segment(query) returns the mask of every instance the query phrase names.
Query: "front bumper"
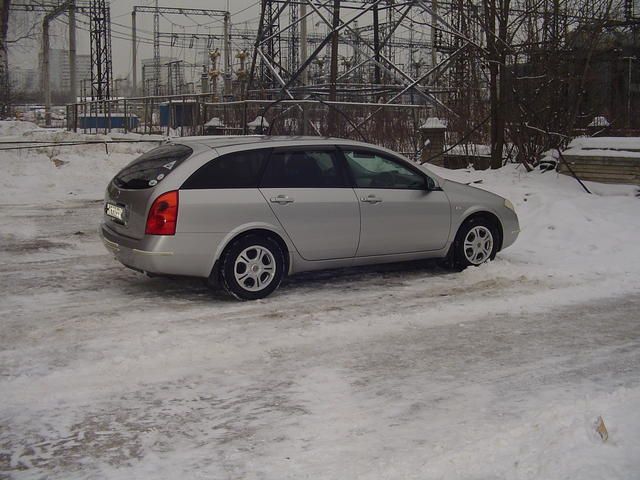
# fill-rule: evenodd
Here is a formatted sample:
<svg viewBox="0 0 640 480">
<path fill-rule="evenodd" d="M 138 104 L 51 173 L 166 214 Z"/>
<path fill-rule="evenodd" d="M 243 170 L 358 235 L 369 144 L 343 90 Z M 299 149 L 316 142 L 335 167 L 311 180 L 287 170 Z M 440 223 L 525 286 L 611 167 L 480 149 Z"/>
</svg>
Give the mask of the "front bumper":
<svg viewBox="0 0 640 480">
<path fill-rule="evenodd" d="M 516 213 L 509 209 L 504 208 L 505 211 L 502 216 L 503 230 L 503 234 L 502 249 L 506 248 L 513 244 L 516 240 L 521 230 L 520 229 L 519 221 Z"/>
</svg>

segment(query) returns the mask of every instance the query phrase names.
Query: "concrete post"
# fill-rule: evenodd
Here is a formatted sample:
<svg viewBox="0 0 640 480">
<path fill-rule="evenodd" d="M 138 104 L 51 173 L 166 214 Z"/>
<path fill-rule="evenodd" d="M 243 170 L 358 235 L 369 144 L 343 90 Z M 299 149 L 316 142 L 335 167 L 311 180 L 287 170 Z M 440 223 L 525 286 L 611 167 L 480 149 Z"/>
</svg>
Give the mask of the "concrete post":
<svg viewBox="0 0 640 480">
<path fill-rule="evenodd" d="M 49 62 L 49 19 L 48 16 L 43 20 L 42 33 L 42 86 L 44 94 L 45 112 L 45 124 L 47 127 L 51 126 L 51 94 L 50 85 Z"/>
<path fill-rule="evenodd" d="M 430 117 L 419 127 L 420 133 L 420 137 L 423 143 L 423 147 L 421 157 L 421 163 L 427 162 L 440 166 L 444 166 L 444 158 L 443 154 L 444 150 L 446 126 L 440 119 L 434 117 Z"/>
<path fill-rule="evenodd" d="M 76 9 L 75 0 L 69 0 L 69 9 L 68 16 L 69 22 L 68 26 L 69 42 L 70 89 L 69 94 L 71 102 L 76 104 L 78 91 L 77 84 L 77 75 L 76 52 L 76 22 L 75 11 Z"/>
<path fill-rule="evenodd" d="M 232 87 L 231 54 L 230 27 L 230 14 L 227 10 L 224 15 L 224 90 L 225 88 L 224 95 L 227 96 L 232 96 Z"/>
<path fill-rule="evenodd" d="M 303 1 L 300 5 L 300 16 L 301 20 L 300 31 L 300 56 L 299 65 L 301 65 L 306 61 L 308 57 L 307 42 L 307 5 Z M 301 73 L 301 81 L 303 86 L 306 86 L 308 83 L 308 68 L 305 68 Z"/>
<path fill-rule="evenodd" d="M 132 26 L 132 94 L 133 96 L 137 95 L 137 50 L 136 27 L 136 13 L 135 8 L 132 12 L 131 24 Z"/>
</svg>

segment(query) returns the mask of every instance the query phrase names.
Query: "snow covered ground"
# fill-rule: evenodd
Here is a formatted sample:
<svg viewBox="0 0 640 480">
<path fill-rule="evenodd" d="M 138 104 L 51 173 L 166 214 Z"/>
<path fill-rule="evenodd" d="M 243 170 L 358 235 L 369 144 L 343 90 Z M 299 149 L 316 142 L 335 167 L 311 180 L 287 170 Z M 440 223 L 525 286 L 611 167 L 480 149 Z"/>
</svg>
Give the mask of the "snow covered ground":
<svg viewBox="0 0 640 480">
<path fill-rule="evenodd" d="M 640 202 L 633 187 L 588 184 L 595 194 L 588 196 L 572 178 L 508 167 L 496 172 L 437 170 L 440 175 L 463 181 L 483 181 L 476 185 L 508 197 L 516 205 L 523 231 L 517 242 L 489 265 L 452 274 L 429 262 L 306 274 L 290 278 L 270 299 L 240 304 L 191 280 L 148 278 L 124 268 L 108 256 L 96 234 L 103 190 L 114 172 L 151 144 L 117 144 L 80 146 L 0 152 L 0 428 L 0 478 L 119 478 L 312 479 L 496 479 L 635 479 L 640 471 L 640 264 Z M 0 141 L 105 139 L 0 122 Z M 609 430 L 609 441 L 602 443 L 592 426 L 601 415 Z"/>
</svg>

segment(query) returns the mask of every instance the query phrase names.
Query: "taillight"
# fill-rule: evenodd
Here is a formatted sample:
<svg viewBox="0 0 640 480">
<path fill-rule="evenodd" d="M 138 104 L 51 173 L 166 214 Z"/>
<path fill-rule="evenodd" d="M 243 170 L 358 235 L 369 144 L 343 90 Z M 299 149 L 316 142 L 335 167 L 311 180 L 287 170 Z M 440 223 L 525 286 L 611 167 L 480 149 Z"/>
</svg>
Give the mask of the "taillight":
<svg viewBox="0 0 640 480">
<path fill-rule="evenodd" d="M 149 212 L 146 224 L 145 234 L 152 235 L 175 235 L 178 211 L 178 200 L 179 198 L 178 191 L 170 191 L 159 196 L 153 203 Z"/>
</svg>

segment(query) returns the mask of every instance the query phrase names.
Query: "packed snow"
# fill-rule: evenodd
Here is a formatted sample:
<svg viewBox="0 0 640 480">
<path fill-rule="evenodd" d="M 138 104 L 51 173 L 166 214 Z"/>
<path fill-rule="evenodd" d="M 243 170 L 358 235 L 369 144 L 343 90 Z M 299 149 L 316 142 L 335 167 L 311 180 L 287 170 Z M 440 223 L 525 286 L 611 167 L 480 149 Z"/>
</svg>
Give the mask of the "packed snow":
<svg viewBox="0 0 640 480">
<path fill-rule="evenodd" d="M 640 307 L 640 222 L 636 187 L 588 183 L 590 196 L 571 177 L 509 165 L 497 171 L 451 170 L 430 167 L 437 175 L 502 194 L 515 204 L 523 231 L 516 243 L 487 265 L 452 274 L 431 261 L 306 274 L 289 278 L 274 295 L 262 301 L 241 303 L 206 289 L 198 280 L 149 278 L 118 265 L 102 246 L 96 233 L 104 190 L 111 175 L 154 143 L 117 143 L 1 151 L 0 204 L 3 221 L 0 225 L 0 477 L 23 479 L 165 478 L 322 479 L 465 479 L 634 478 L 640 470 L 640 325 L 637 313 Z M 0 123 L 0 150 L 17 141 L 107 140 L 113 137 L 41 130 L 32 125 Z M 610 434 L 606 443 L 596 434 L 594 422 L 601 415 Z M 112 136 L 119 139 L 140 140 L 134 135 Z"/>
<path fill-rule="evenodd" d="M 607 150 L 617 150 L 640 151 L 640 137 L 577 137 L 569 143 L 568 148 L 594 149 Z"/>
<path fill-rule="evenodd" d="M 564 153 L 568 155 L 607 157 L 618 157 L 634 159 L 640 159 L 640 137 L 578 137 L 570 142 Z"/>
</svg>

